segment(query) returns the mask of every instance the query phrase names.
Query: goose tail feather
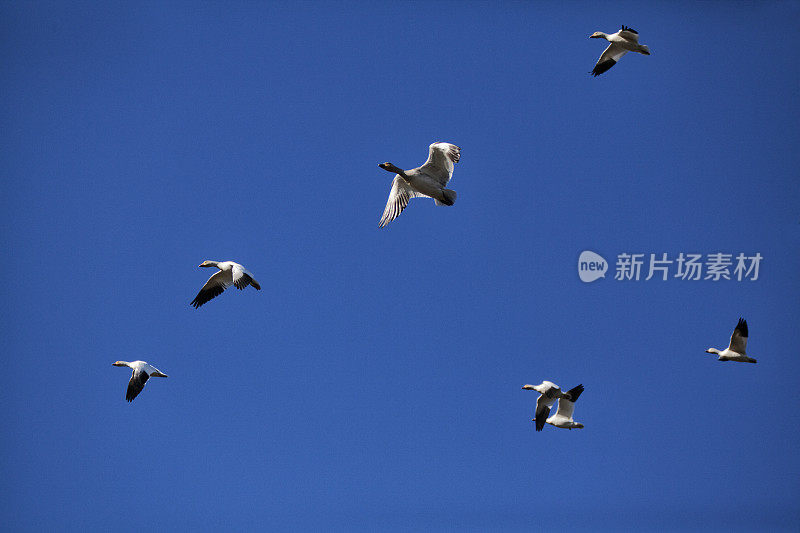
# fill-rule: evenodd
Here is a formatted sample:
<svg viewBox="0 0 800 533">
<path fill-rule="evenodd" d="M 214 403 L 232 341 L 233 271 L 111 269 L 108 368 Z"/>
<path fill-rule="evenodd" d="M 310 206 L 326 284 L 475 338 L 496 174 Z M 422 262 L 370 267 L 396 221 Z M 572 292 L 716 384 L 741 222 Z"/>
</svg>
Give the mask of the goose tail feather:
<svg viewBox="0 0 800 533">
<path fill-rule="evenodd" d="M 442 189 L 442 200 L 435 200 L 436 205 L 443 205 L 452 206 L 455 202 L 457 194 L 456 191 L 448 189 Z"/>
</svg>

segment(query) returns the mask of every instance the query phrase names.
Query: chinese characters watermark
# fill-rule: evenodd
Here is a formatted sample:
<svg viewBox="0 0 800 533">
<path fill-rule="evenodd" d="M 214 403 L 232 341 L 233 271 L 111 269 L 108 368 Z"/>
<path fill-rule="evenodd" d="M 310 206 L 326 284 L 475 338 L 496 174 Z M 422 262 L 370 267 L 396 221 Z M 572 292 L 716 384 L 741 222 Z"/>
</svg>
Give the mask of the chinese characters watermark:
<svg viewBox="0 0 800 533">
<path fill-rule="evenodd" d="M 621 253 L 617 255 L 614 279 L 618 281 L 648 281 L 654 278 L 664 281 L 671 279 L 677 279 L 689 281 L 708 280 L 714 281 L 729 280 L 741 281 L 745 280 L 754 281 L 758 280 L 760 267 L 763 257 L 759 252 L 749 255 L 718 252 L 706 254 L 681 252 L 676 256 L 670 256 L 666 253 Z M 604 258 L 595 252 L 585 251 L 580 254 L 578 265 L 578 272 L 581 280 L 588 283 L 604 276 L 609 266 Z"/>
</svg>

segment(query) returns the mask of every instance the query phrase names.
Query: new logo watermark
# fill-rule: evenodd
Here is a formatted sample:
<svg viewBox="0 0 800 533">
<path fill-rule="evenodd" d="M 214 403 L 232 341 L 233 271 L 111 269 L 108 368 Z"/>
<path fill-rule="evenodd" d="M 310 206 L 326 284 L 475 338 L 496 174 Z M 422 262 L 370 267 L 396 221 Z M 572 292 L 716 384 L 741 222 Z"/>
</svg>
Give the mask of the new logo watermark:
<svg viewBox="0 0 800 533">
<path fill-rule="evenodd" d="M 596 280 L 599 278 L 604 277 L 608 267 L 607 261 L 597 253 L 588 250 L 581 253 L 578 260 L 578 273 L 581 281 L 588 283 Z"/>
<path fill-rule="evenodd" d="M 677 279 L 688 281 L 709 280 L 713 281 L 730 280 L 741 281 L 745 280 L 756 281 L 759 277 L 759 270 L 763 256 L 757 252 L 751 255 L 718 252 L 707 254 L 681 252 L 677 255 L 671 257 L 666 253 L 631 253 L 623 252 L 616 256 L 615 280 L 648 281 L 655 277 L 662 280 Z M 587 250 L 580 253 L 578 264 L 578 274 L 581 281 L 588 283 L 604 277 L 608 268 L 608 262 L 597 253 Z"/>
</svg>

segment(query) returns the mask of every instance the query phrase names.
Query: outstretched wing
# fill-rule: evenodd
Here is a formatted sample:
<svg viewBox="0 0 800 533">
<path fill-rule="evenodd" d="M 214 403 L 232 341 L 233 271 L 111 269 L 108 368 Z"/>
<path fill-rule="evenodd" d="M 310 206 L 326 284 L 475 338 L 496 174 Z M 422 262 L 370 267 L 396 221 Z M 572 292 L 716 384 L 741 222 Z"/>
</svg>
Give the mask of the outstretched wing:
<svg viewBox="0 0 800 533">
<path fill-rule="evenodd" d="M 571 401 L 572 403 L 576 402 L 579 397 L 584 390 L 584 386 L 580 383 L 579 385 L 571 389 L 566 393 Z"/>
<path fill-rule="evenodd" d="M 259 290 L 261 289 L 260 285 L 253 279 L 252 274 L 241 265 L 237 264 L 234 264 L 231 271 L 232 273 L 232 283 L 237 289 L 241 290 L 250 285 Z"/>
<path fill-rule="evenodd" d="M 638 32 L 631 28 L 622 25 L 618 35 L 630 41 L 637 42 L 638 44 Z"/>
<path fill-rule="evenodd" d="M 238 264 L 234 264 L 231 270 L 232 278 L 232 282 L 235 287 L 240 290 L 244 289 L 248 285 L 249 281 L 244 277 L 246 276 L 244 267 Z"/>
<path fill-rule="evenodd" d="M 261 286 L 260 285 L 250 274 L 246 272 L 245 277 L 249 280 L 249 284 L 257 290 L 261 290 Z"/>
<path fill-rule="evenodd" d="M 748 329 L 746 321 L 742 318 L 740 318 L 732 334 L 729 346 L 729 349 L 734 352 L 741 354 L 746 354 L 746 347 L 748 336 Z"/>
<path fill-rule="evenodd" d="M 454 169 L 454 164 L 460 160 L 460 148 L 454 144 L 443 142 L 437 142 L 429 145 L 429 156 L 425 163 L 420 167 L 420 171 L 436 179 L 444 188 L 452 177 Z"/>
<path fill-rule="evenodd" d="M 416 191 L 402 178 L 398 175 L 396 175 L 389 195 L 385 209 L 379 223 L 379 227 L 383 227 L 390 222 L 399 216 L 406 207 L 411 198 L 418 197 L 429 197 L 417 191 Z"/>
<path fill-rule="evenodd" d="M 628 52 L 623 47 L 615 43 L 611 43 L 605 50 L 590 73 L 595 77 L 607 71 L 617 63 L 621 57 L 625 55 Z"/>
<path fill-rule="evenodd" d="M 568 391 L 567 393 L 571 399 L 571 401 L 565 397 L 559 399 L 558 410 L 557 408 L 556 416 L 561 416 L 569 420 L 572 420 L 575 403 L 585 388 L 581 384 Z"/>
<path fill-rule="evenodd" d="M 128 402 L 132 402 L 135 397 L 142 391 L 149 378 L 149 374 L 143 370 L 139 369 L 135 369 L 133 372 L 127 388 L 126 399 Z"/>
<path fill-rule="evenodd" d="M 543 428 L 549 415 L 551 407 L 555 403 L 555 399 L 552 399 L 543 394 L 538 398 L 536 407 L 535 418 L 535 423 L 536 431 L 541 431 Z"/>
<path fill-rule="evenodd" d="M 196 308 L 196 309 L 212 299 L 223 293 L 226 288 L 233 284 L 232 275 L 232 269 L 225 271 L 220 271 L 211 276 L 198 293 L 194 300 L 189 304 Z"/>
</svg>

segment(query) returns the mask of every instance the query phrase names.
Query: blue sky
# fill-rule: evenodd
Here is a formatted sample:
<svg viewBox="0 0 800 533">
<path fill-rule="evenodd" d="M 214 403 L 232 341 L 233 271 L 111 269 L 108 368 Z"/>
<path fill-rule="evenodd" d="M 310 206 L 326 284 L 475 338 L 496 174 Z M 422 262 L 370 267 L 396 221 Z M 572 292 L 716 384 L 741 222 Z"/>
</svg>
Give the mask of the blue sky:
<svg viewBox="0 0 800 533">
<path fill-rule="evenodd" d="M 507 2 L 171 3 L 6 2 L 0 6 L 2 242 L 7 276 L 1 311 L 4 385 L 0 391 L 0 519 L 10 530 L 441 530 L 796 529 L 800 520 L 798 353 L 800 230 L 800 90 L 800 3 Z M 759 253 L 764 257 L 757 281 L 579 281 L 575 264 L 582 250 L 596 251 L 613 264 L 620 253 Z M 397 220 L 378 230 L 392 177 L 376 165 L 386 160 L 406 169 L 422 164 L 433 141 L 451 141 L 463 149 L 450 186 L 459 193 L 453 208 L 417 198 Z M 584 430 L 532 429 L 535 395 L 519 387 L 544 380 L 586 387 L 574 413 Z M 226 293 L 196 311 L 188 305 L 210 273 L 196 266 L 205 259 L 238 261 L 250 269 L 264 290 Z M 594 31 L 614 32 L 623 24 L 636 28 L 653 55 L 629 54 L 599 79 L 588 75 L 606 42 L 586 38 Z M 739 315 L 749 320 L 752 365 L 716 362 L 704 349 L 725 346 Z M 171 377 L 153 380 L 131 405 L 124 400 L 129 371 L 110 366 L 117 359 L 149 361 Z"/>
</svg>

